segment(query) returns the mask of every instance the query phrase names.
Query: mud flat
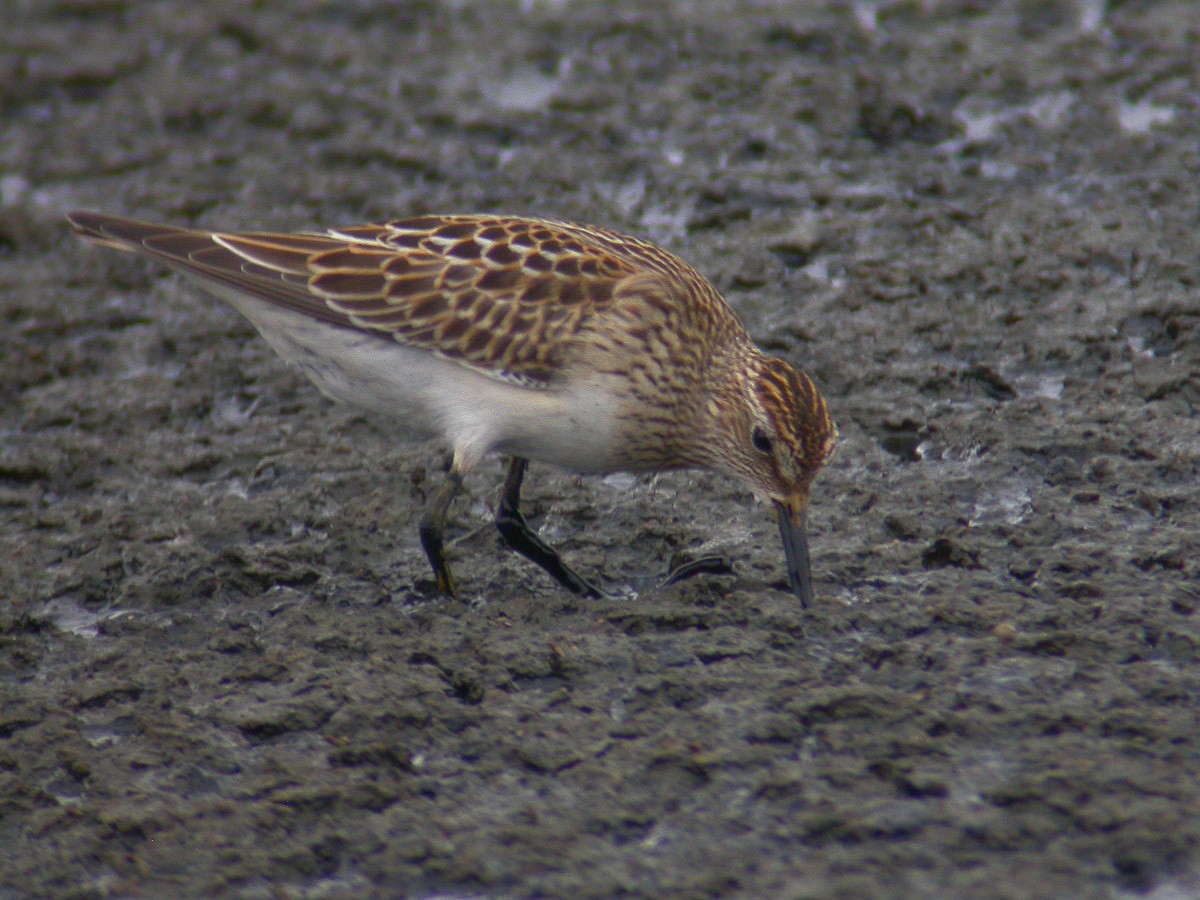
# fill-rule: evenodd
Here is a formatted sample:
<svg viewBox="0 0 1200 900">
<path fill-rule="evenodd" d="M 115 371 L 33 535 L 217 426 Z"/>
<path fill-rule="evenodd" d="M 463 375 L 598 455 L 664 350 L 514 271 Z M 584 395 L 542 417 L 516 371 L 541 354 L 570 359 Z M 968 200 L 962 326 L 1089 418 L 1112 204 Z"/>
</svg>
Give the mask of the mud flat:
<svg viewBox="0 0 1200 900">
<path fill-rule="evenodd" d="M 0 34 L 0 884 L 4 896 L 398 896 L 1176 897 L 1200 894 L 1200 629 L 1197 234 L 1199 40 L 1192 3 L 863 3 L 825 11 L 774 4 L 345 4 L 23 3 L 19 25 Z M 501 467 L 475 478 L 454 516 L 461 604 L 430 597 L 415 522 L 445 453 L 326 400 L 280 364 L 237 314 L 145 264 L 90 251 L 69 237 L 61 212 L 79 206 L 216 227 L 312 228 L 431 211 L 501 211 L 597 222 L 663 242 L 713 278 L 764 346 L 808 369 L 828 396 L 844 440 L 816 489 L 811 525 L 818 602 L 805 612 L 787 591 L 777 538 L 766 510 L 716 476 L 578 479 L 534 467 L 526 484 L 532 518 L 582 571 L 602 575 L 619 600 L 578 601 L 500 546 L 489 520 Z M 671 563 L 715 551 L 733 559 L 735 574 L 655 587 Z"/>
</svg>

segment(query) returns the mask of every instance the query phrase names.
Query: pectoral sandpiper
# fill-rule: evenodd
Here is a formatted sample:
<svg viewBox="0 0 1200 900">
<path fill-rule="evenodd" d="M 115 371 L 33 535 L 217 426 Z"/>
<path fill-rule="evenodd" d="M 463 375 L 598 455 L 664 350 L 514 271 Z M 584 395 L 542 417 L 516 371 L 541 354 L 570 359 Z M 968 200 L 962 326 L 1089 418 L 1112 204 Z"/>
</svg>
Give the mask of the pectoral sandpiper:
<svg viewBox="0 0 1200 900">
<path fill-rule="evenodd" d="M 716 288 L 678 257 L 643 241 L 596 227 L 497 215 L 425 216 L 314 233 L 231 233 L 184 229 L 80 210 L 68 216 L 78 234 L 102 245 L 143 254 L 181 271 L 245 314 L 282 358 L 300 368 L 325 395 L 398 418 L 404 425 L 442 437 L 454 451 L 450 473 L 423 513 L 419 534 L 441 593 L 457 592 L 443 546 L 444 519 L 468 472 L 489 452 L 510 457 L 495 522 L 505 542 L 577 595 L 601 594 L 531 530 L 519 510 L 519 494 L 528 460 L 542 461 L 577 473 L 648 472 L 687 468 L 708 469 L 740 480 L 776 508 L 790 586 L 803 604 L 813 599 L 806 526 L 810 486 L 836 445 L 837 431 L 821 395 L 807 375 L 757 349 Z"/>
</svg>

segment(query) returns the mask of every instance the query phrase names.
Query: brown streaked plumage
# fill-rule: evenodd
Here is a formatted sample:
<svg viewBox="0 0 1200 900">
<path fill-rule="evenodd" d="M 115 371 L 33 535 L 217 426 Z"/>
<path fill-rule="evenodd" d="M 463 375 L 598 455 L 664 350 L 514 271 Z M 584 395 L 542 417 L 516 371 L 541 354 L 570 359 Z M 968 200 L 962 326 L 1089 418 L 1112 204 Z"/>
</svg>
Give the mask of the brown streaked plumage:
<svg viewBox="0 0 1200 900">
<path fill-rule="evenodd" d="M 422 518 L 421 537 L 442 592 L 455 593 L 442 542 L 444 518 L 466 472 L 490 451 L 512 457 L 496 521 L 507 542 L 576 593 L 599 594 L 529 529 L 519 511 L 519 490 L 528 459 L 583 472 L 652 471 L 692 467 L 710 469 L 740 479 L 777 508 L 791 586 L 803 602 L 812 597 L 804 522 L 811 483 L 834 449 L 837 433 L 822 397 L 807 375 L 757 350 L 732 311 L 708 281 L 676 256 L 645 242 L 597 227 L 504 216 L 472 215 L 426 216 L 317 233 L 229 233 L 182 229 L 78 210 L 68 216 L 78 234 L 100 244 L 149 256 L 189 275 L 246 314 L 275 349 L 309 376 L 326 395 L 386 413 L 446 439 L 455 449 L 451 475 Z"/>
</svg>

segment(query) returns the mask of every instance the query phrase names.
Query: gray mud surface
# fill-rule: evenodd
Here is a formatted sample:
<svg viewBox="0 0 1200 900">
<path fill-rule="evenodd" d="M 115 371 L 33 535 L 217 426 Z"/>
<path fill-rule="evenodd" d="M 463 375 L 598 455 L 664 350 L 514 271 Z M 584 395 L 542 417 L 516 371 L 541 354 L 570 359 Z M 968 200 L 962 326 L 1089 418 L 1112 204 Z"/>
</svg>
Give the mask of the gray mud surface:
<svg viewBox="0 0 1200 900">
<path fill-rule="evenodd" d="M 878 4 L 328 3 L 26 2 L 0 36 L 0 896 L 479 897 L 1188 897 L 1200 895 L 1199 299 L 1200 40 L 1194 3 L 907 2 Z M 462 603 L 431 597 L 415 520 L 447 462 L 444 449 L 328 401 L 280 363 L 238 314 L 151 265 L 79 244 L 61 216 L 77 205 L 213 228 L 308 228 L 426 212 L 501 211 L 596 222 L 655 239 L 712 277 L 765 348 L 806 368 L 826 392 L 844 440 L 816 488 L 811 524 L 818 602 L 806 612 L 787 592 L 774 524 L 741 488 L 713 475 L 580 478 L 532 467 L 525 500 L 532 520 L 585 573 L 599 573 L 620 599 L 579 601 L 501 546 L 489 519 L 501 466 L 485 466 L 452 514 Z M 736 571 L 656 588 L 670 564 L 709 552 L 729 556 Z"/>
</svg>

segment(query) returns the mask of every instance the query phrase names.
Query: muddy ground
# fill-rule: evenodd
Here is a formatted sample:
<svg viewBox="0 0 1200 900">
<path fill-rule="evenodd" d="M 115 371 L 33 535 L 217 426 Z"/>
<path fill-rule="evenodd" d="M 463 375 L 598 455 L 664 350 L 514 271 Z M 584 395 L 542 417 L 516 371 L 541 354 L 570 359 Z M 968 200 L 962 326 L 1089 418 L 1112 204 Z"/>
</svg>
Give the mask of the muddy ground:
<svg viewBox="0 0 1200 900">
<path fill-rule="evenodd" d="M 1191 2 L 747 4 L 216 3 L 25 0 L 0 40 L 0 896 L 374 896 L 1187 897 L 1200 895 L 1199 280 L 1200 36 Z M 505 211 L 597 222 L 662 242 L 710 275 L 764 346 L 807 369 L 827 394 L 844 439 L 815 491 L 812 528 L 818 603 L 804 611 L 787 591 L 775 526 L 742 488 L 710 475 L 583 479 L 533 467 L 526 495 L 532 520 L 585 574 L 598 572 L 618 599 L 579 601 L 500 546 L 489 519 L 501 466 L 485 467 L 453 514 L 462 603 L 431 597 L 415 519 L 446 464 L 444 449 L 330 402 L 279 363 L 239 315 L 150 265 L 79 245 L 61 215 L 77 205 L 215 228 L 310 228 L 430 211 Z M 712 551 L 733 559 L 735 572 L 657 588 L 670 564 Z"/>
</svg>

